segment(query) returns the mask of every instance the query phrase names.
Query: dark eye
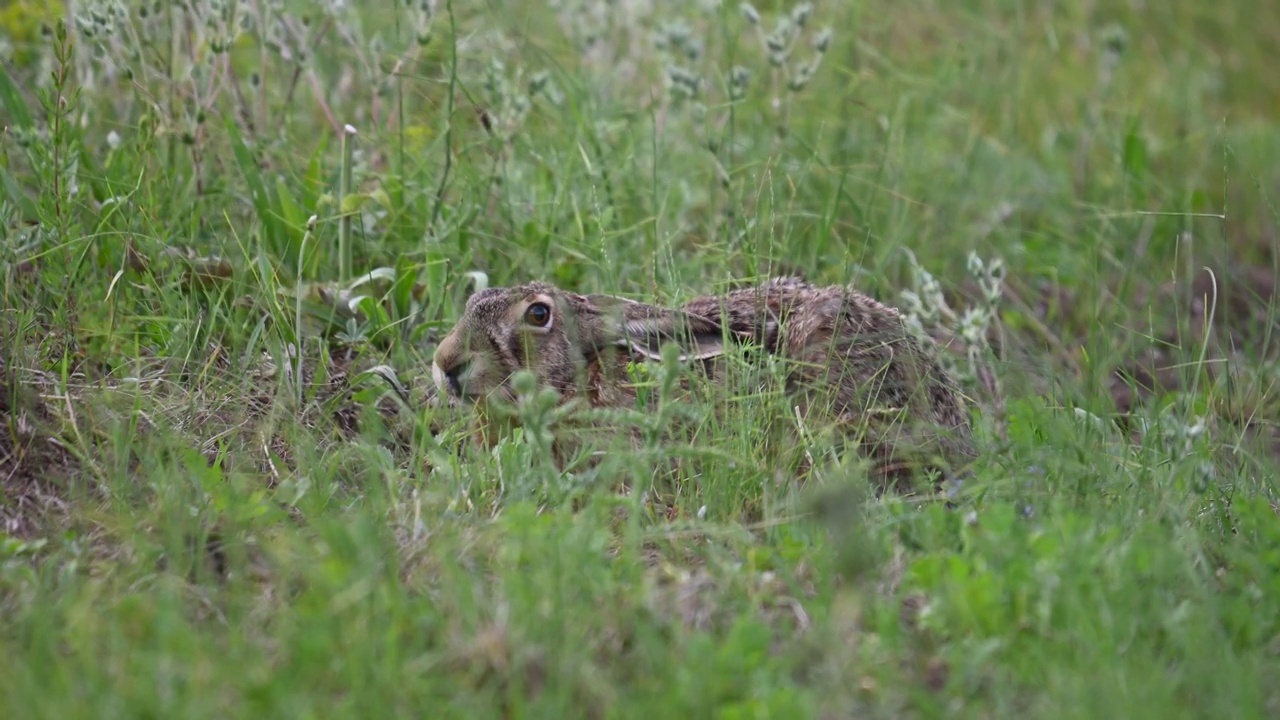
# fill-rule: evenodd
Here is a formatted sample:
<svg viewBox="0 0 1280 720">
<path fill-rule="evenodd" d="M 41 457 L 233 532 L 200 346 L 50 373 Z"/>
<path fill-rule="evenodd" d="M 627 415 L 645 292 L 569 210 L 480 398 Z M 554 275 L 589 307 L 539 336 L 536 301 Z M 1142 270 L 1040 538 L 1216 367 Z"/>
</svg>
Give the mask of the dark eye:
<svg viewBox="0 0 1280 720">
<path fill-rule="evenodd" d="M 539 302 L 530 305 L 526 310 L 524 316 L 526 322 L 531 325 L 537 327 L 544 327 L 548 325 L 551 319 L 551 310 L 547 304 Z"/>
</svg>

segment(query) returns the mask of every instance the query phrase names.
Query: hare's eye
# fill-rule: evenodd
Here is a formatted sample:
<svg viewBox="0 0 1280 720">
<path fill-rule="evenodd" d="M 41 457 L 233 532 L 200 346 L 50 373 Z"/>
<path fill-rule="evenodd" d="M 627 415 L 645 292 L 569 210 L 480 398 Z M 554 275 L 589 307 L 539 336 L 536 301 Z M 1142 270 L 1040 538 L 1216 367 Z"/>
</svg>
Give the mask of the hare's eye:
<svg viewBox="0 0 1280 720">
<path fill-rule="evenodd" d="M 551 309 L 544 303 L 532 303 L 526 310 L 524 316 L 526 322 L 535 327 L 545 327 L 550 323 L 551 317 Z"/>
</svg>

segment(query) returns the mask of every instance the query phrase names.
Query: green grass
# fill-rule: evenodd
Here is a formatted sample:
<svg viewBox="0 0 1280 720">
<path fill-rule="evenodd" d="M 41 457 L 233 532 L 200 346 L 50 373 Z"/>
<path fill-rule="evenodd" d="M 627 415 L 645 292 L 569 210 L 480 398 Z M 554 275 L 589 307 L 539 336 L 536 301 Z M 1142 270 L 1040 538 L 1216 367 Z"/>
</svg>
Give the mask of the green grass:
<svg viewBox="0 0 1280 720">
<path fill-rule="evenodd" d="M 759 2 L 759 34 L 735 3 L 474 2 L 390 3 L 334 14 L 324 2 L 129 3 L 127 20 L 84 2 L 70 34 L 50 15 L 43 35 L 30 30 L 45 3 L 18 0 L 0 87 L 5 130 L 0 149 L 0 714 L 6 717 L 1273 717 L 1280 712 L 1280 551 L 1273 302 L 1280 179 L 1280 15 L 1249 0 L 1108 3 L 1007 1 L 818 3 L 777 75 L 763 40 L 790 6 Z M 731 391 L 648 418 L 648 446 L 562 473 L 548 460 L 536 403 L 523 408 L 533 428 L 488 452 L 458 451 L 466 420 L 420 401 L 435 340 L 458 315 L 473 284 L 548 280 L 570 288 L 670 302 L 765 275 L 797 272 L 816 282 L 851 282 L 892 303 L 914 285 L 912 254 L 960 310 L 979 301 L 968 265 L 973 252 L 1008 269 L 992 337 L 999 395 L 970 382 L 984 456 L 951 499 L 870 494 L 861 465 L 831 456 L 815 427 L 816 474 L 796 484 L 770 427 L 793 422 L 779 398 Z M 826 26 L 834 30 L 820 64 L 797 91 L 787 87 Z M 391 365 L 417 398 L 401 409 L 369 367 Z M 1138 392 L 1116 375 L 1159 368 L 1161 393 Z M 660 432 L 678 422 L 697 428 L 692 441 Z M 680 77 L 704 81 L 692 102 Z"/>
</svg>

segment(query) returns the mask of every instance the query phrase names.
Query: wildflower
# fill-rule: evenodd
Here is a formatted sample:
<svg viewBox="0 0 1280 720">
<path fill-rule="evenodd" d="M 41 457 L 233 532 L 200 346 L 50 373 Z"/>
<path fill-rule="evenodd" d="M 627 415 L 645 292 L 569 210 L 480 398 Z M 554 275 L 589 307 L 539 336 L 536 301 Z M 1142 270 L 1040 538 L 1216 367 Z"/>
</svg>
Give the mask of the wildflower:
<svg viewBox="0 0 1280 720">
<path fill-rule="evenodd" d="M 825 53 L 828 49 L 833 36 L 833 31 L 828 27 L 823 29 L 813 38 L 813 48 L 820 54 Z"/>
</svg>

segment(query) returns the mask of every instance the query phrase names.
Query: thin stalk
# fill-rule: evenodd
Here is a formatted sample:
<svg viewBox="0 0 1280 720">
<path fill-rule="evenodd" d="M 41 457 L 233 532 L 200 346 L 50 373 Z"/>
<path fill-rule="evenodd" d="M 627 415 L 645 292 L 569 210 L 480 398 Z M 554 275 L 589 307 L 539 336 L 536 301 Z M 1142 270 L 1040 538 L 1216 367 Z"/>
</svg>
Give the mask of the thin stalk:
<svg viewBox="0 0 1280 720">
<path fill-rule="evenodd" d="M 351 191 L 352 177 L 352 169 L 353 139 L 357 131 L 348 123 L 343 129 L 341 137 L 341 167 L 337 203 L 339 210 L 339 236 L 338 240 L 339 258 L 339 281 L 344 287 L 351 276 L 353 258 L 351 252 L 350 239 L 351 217 L 353 213 L 346 212 L 345 199 Z"/>
<path fill-rule="evenodd" d="M 443 204 L 444 196 L 452 165 L 451 149 L 452 139 L 452 119 L 454 111 L 454 99 L 457 81 L 457 42 L 456 23 L 453 9 L 452 0 L 446 0 L 446 10 L 449 16 L 451 49 L 450 74 L 448 90 L 446 99 L 445 128 L 443 141 L 444 149 L 444 165 L 429 223 L 429 227 L 434 228 L 438 220 Z"/>
</svg>

